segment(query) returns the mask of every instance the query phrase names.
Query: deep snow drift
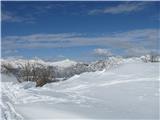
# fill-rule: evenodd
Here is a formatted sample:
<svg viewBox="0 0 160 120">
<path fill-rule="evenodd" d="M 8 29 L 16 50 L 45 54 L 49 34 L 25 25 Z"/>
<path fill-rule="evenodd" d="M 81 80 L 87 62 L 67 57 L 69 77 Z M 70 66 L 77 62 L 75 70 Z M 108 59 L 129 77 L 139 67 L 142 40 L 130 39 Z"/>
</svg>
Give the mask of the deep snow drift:
<svg viewBox="0 0 160 120">
<path fill-rule="evenodd" d="M 2 112 L 2 116 L 3 120 L 7 119 L 16 120 L 29 120 L 64 119 L 68 118 L 81 119 L 125 119 L 158 119 L 159 115 L 159 88 L 159 73 L 159 63 L 145 63 L 138 61 L 134 62 L 131 60 L 128 62 L 126 62 L 112 69 L 108 70 L 99 71 L 93 72 L 86 72 L 79 75 L 76 75 L 65 81 L 60 82 L 56 83 L 47 84 L 40 88 L 35 88 L 34 83 L 30 82 L 25 82 L 21 84 L 12 81 L 13 76 L 9 77 L 2 74 L 2 100 L 1 104 Z"/>
</svg>

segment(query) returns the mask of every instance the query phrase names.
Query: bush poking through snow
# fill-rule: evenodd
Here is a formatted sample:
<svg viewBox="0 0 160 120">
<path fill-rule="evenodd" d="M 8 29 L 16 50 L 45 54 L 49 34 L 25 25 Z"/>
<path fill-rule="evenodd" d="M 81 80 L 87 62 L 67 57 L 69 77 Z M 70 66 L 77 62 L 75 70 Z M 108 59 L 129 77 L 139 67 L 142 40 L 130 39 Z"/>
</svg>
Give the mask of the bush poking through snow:
<svg viewBox="0 0 160 120">
<path fill-rule="evenodd" d="M 22 79 L 24 81 L 32 81 L 36 82 L 36 87 L 42 86 L 47 83 L 51 81 L 55 82 L 54 81 L 54 77 L 53 73 L 54 75 L 53 68 L 52 70 L 49 66 L 45 66 L 40 64 L 35 64 L 37 63 L 32 64 L 28 62 L 23 65 L 20 65 L 21 67 L 19 79 Z"/>
<path fill-rule="evenodd" d="M 151 54 L 150 57 L 150 62 L 159 62 L 160 61 L 160 57 L 159 56 L 155 54 Z"/>
<path fill-rule="evenodd" d="M 18 69 L 14 69 L 10 64 L 4 65 L 3 68 L 7 69 L 5 70 L 8 74 L 11 73 L 16 76 L 17 80 L 20 82 L 27 81 L 31 81 L 36 82 L 36 87 L 42 86 L 47 83 L 50 82 L 54 82 L 55 80 L 54 76 L 54 72 L 52 68 L 51 67 L 42 65 L 38 63 L 31 64 L 28 60 L 25 64 L 19 64 L 18 67 L 19 65 Z"/>
</svg>

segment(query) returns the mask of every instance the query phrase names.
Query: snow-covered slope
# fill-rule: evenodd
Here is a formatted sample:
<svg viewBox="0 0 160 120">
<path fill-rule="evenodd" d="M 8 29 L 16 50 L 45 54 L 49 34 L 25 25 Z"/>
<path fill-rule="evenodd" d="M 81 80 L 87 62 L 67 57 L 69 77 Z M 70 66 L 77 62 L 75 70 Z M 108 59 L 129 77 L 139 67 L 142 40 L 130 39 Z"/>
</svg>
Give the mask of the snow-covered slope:
<svg viewBox="0 0 160 120">
<path fill-rule="evenodd" d="M 94 72 L 88 72 L 78 75 L 76 75 L 65 81 L 56 83 L 47 84 L 40 88 L 35 88 L 33 83 L 29 82 L 25 82 L 21 84 L 18 84 L 10 82 L 2 82 L 2 98 L 3 102 L 1 104 L 3 115 L 2 113 L 4 119 L 7 118 L 19 120 L 34 120 L 45 119 L 49 120 L 58 119 L 97 119 L 158 119 L 159 111 L 158 107 L 159 103 L 159 79 L 160 81 L 159 74 L 159 63 L 153 63 L 133 62 L 129 62 L 121 65 L 111 69 L 107 71 L 106 70 Z"/>
</svg>

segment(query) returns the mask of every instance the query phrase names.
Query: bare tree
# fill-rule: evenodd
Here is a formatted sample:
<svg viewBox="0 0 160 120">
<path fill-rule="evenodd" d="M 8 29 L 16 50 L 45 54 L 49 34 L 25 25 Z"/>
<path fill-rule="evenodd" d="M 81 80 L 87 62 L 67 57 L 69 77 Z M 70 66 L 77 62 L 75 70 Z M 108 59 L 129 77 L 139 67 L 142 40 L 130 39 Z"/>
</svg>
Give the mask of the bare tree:
<svg viewBox="0 0 160 120">
<path fill-rule="evenodd" d="M 18 81 L 31 81 L 36 82 L 36 86 L 39 87 L 37 86 L 42 86 L 47 83 L 55 80 L 54 75 L 53 69 L 50 68 L 50 67 L 42 65 L 42 64 L 35 63 L 31 63 L 28 61 L 24 64 L 19 64 L 19 69 L 20 69 L 19 73 L 17 77 Z"/>
<path fill-rule="evenodd" d="M 44 66 L 42 65 L 36 69 L 36 76 L 35 74 L 36 80 L 35 78 L 36 82 L 36 86 L 42 86 L 47 83 L 53 81 L 51 82 L 55 81 L 54 74 L 54 73 L 53 69 L 48 66 Z"/>
<path fill-rule="evenodd" d="M 151 52 L 150 55 L 150 62 L 159 62 L 159 55 L 157 53 L 153 52 Z"/>
</svg>

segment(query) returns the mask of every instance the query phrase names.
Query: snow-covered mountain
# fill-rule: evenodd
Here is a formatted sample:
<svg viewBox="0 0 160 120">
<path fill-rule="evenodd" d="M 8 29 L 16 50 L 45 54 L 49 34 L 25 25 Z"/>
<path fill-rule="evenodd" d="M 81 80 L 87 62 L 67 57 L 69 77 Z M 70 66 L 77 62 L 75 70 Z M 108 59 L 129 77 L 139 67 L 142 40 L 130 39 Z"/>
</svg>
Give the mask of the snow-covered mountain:
<svg viewBox="0 0 160 120">
<path fill-rule="evenodd" d="M 41 59 L 36 59 L 38 58 L 34 59 L 27 59 L 29 60 L 25 59 L 1 59 L 1 64 L 10 64 L 15 68 L 17 68 L 19 65 L 20 64 L 24 65 L 25 64 L 28 62 L 32 64 L 38 64 L 36 63 L 49 66 L 55 66 L 65 68 L 65 67 L 69 67 L 76 64 L 77 62 L 67 59 L 60 61 L 47 62 Z"/>
<path fill-rule="evenodd" d="M 64 68 L 72 66 L 77 64 L 77 62 L 69 59 L 65 59 L 65 60 L 54 62 L 47 62 L 47 64 L 51 66 L 55 66 Z"/>
<path fill-rule="evenodd" d="M 67 59 L 59 61 L 49 61 L 51 62 L 45 61 L 43 60 L 38 58 L 34 59 L 17 59 L 12 58 L 10 59 L 1 59 L 1 65 L 6 64 L 10 64 L 13 68 L 17 68 L 20 66 L 18 65 L 23 65 L 27 63 L 28 61 L 31 64 L 41 64 L 47 66 L 51 66 L 56 67 L 65 68 L 77 65 L 78 64 L 85 64 L 87 63 L 72 61 L 74 60 Z M 109 59 L 105 60 L 101 60 L 89 63 L 90 65 L 91 66 L 92 66 L 105 63 L 107 61 L 109 61 L 113 63 L 119 63 L 123 61 L 124 63 L 124 61 L 126 62 L 133 61 L 131 62 L 136 61 L 141 61 L 141 60 L 146 58 L 147 57 L 143 56 L 140 58 L 127 58 L 127 59 L 120 57 L 110 57 Z"/>
<path fill-rule="evenodd" d="M 108 59 L 95 61 L 95 62 L 86 63 L 82 62 L 78 62 L 71 60 L 67 59 L 60 61 L 55 61 L 51 62 L 45 61 L 41 59 L 32 59 L 28 60 L 24 59 L 1 59 L 1 71 L 2 73 L 7 72 L 6 68 L 2 66 L 6 65 L 10 65 L 11 68 L 13 68 L 18 71 L 21 66 L 21 65 L 25 65 L 28 61 L 31 64 L 40 65 L 49 66 L 52 70 L 54 72 L 54 76 L 57 78 L 68 78 L 73 76 L 77 74 L 80 74 L 86 72 L 90 72 L 101 71 L 105 69 L 106 70 L 113 68 L 125 63 L 143 62 L 150 62 L 150 56 L 146 55 L 148 56 L 134 57 L 130 58 L 116 57 L 109 57 Z"/>
</svg>

